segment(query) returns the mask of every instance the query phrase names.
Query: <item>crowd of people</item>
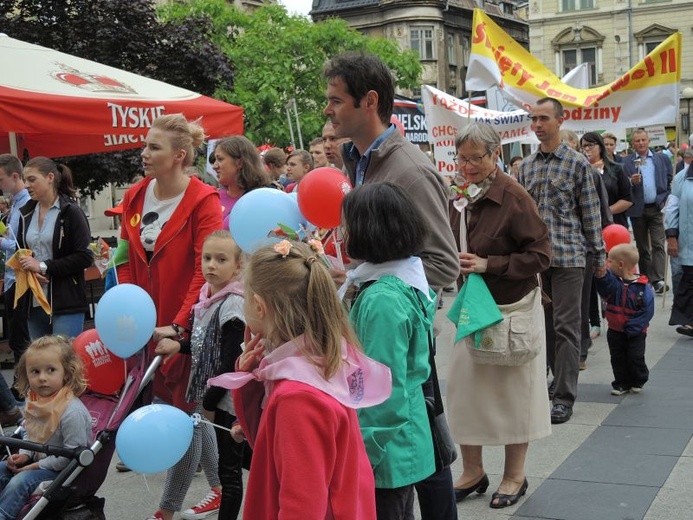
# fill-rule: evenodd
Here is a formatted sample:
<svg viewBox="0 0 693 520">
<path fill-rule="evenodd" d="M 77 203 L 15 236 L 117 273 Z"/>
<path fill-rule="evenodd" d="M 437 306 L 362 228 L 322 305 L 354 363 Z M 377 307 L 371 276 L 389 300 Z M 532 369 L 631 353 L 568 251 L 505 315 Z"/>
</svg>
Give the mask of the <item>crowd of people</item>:
<svg viewBox="0 0 693 520">
<path fill-rule="evenodd" d="M 693 337 L 693 193 L 686 152 L 675 178 L 669 155 L 651 151 L 646 130 L 633 132 L 633 155 L 615 156 L 616 136 L 591 132 L 579 136 L 562 130 L 564 108 L 556 98 L 540 98 L 531 109 L 531 127 L 540 143 L 534 154 L 511 157 L 507 174 L 501 168 L 501 140 L 491 125 L 473 122 L 459 129 L 455 144 L 456 175 L 445 179 L 427 156 L 391 123 L 394 94 L 393 75 L 377 57 L 346 52 L 325 64 L 327 122 L 307 150 L 270 149 L 261 154 L 243 135 L 218 140 L 210 159 L 220 186 L 213 188 L 187 173 L 203 140 L 203 128 L 179 114 L 157 117 L 147 135 L 141 155 L 145 177 L 129 189 L 123 199 L 117 282 L 137 284 L 152 297 L 157 311 L 157 326 L 146 351 L 164 358 L 145 401 L 163 402 L 209 419 L 196 424 L 189 450 L 168 472 L 159 506 L 147 520 L 169 520 L 180 511 L 196 470 L 201 466 L 211 491 L 181 518 L 238 518 L 244 498 L 242 469 L 250 469 L 242 516 L 253 519 L 297 518 L 412 519 L 416 496 L 423 520 L 457 519 L 457 503 L 492 486 L 483 459 L 483 446 L 504 446 L 504 465 L 488 506 L 497 510 L 516 504 L 528 491 L 525 464 L 529 442 L 550 436 L 552 425 L 570 421 L 591 342 L 600 333 L 604 308 L 613 373 L 612 394 L 640 393 L 648 378 L 644 349 L 656 295 L 666 292 L 666 251 L 676 262 L 678 277 L 670 323 L 682 334 Z M 66 353 L 65 340 L 82 332 L 86 300 L 83 271 L 92 261 L 88 221 L 77 203 L 69 169 L 40 156 L 23 165 L 9 154 L 0 156 L 0 189 L 11 198 L 1 248 L 11 260 L 5 272 L 4 293 L 10 343 L 17 365 L 17 387 L 11 390 L 0 377 L 0 417 L 4 426 L 23 418 L 16 401 L 25 398 L 28 438 L 84 444 L 83 411 L 77 403 L 85 385 L 78 364 Z M 306 174 L 321 167 L 339 168 L 354 187 L 343 201 L 341 232 L 349 262 L 344 269 L 326 265 L 322 243 L 281 241 L 245 256 L 228 231 L 231 209 L 247 192 L 266 187 L 297 193 Z M 444 290 L 456 284 L 461 298 L 473 280 L 502 317 L 456 339 L 446 377 L 447 424 L 430 410 L 442 405 L 436 371 L 436 308 Z M 63 462 L 21 453 L 0 464 L 0 518 L 11 518 L 30 486 L 52 477 Z M 462 474 L 453 480 L 449 459 L 442 458 L 438 428 L 448 430 L 462 457 Z M 636 244 L 618 244 L 607 251 L 601 230 L 614 223 L 632 230 Z M 31 414 L 40 405 L 54 415 L 47 426 Z"/>
</svg>

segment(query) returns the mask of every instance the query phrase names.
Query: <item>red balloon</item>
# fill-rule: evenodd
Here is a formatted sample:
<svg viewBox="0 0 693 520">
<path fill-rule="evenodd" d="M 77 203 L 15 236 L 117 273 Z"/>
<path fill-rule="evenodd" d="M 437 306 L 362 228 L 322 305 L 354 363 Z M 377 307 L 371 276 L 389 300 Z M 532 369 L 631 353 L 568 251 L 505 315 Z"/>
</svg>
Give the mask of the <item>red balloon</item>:
<svg viewBox="0 0 693 520">
<path fill-rule="evenodd" d="M 109 395 L 117 393 L 122 387 L 125 381 L 126 365 L 125 360 L 113 354 L 104 346 L 97 333 L 96 329 L 90 329 L 77 336 L 73 342 L 73 349 L 83 362 L 85 376 L 90 390 L 102 394 Z"/>
<path fill-rule="evenodd" d="M 341 220 L 341 205 L 344 197 L 352 188 L 348 178 L 338 169 L 327 167 L 322 167 L 310 171 L 300 182 L 298 192 L 298 202 L 300 211 L 309 222 L 321 228 L 331 229 L 337 227 Z"/>
<path fill-rule="evenodd" d="M 629 230 L 620 224 L 610 224 L 604 228 L 602 231 L 607 253 L 613 247 L 620 244 L 626 244 L 631 243 L 631 238 Z"/>
</svg>

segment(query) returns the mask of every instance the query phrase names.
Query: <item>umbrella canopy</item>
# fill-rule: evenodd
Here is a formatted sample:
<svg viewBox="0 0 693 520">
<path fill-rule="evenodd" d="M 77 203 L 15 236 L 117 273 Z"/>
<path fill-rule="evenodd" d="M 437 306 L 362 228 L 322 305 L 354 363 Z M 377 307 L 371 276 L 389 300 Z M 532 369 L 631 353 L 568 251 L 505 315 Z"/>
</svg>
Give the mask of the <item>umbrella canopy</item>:
<svg viewBox="0 0 693 520">
<path fill-rule="evenodd" d="M 182 113 L 189 120 L 200 119 L 206 133 L 210 138 L 243 134 L 243 112 L 242 108 L 158 81 L 53 50 L 0 35 L 0 153 L 13 152 L 21 157 L 25 155 L 55 157 L 121 150 L 140 147 L 153 120 L 163 114 Z M 16 141 L 16 149 L 11 145 Z"/>
</svg>

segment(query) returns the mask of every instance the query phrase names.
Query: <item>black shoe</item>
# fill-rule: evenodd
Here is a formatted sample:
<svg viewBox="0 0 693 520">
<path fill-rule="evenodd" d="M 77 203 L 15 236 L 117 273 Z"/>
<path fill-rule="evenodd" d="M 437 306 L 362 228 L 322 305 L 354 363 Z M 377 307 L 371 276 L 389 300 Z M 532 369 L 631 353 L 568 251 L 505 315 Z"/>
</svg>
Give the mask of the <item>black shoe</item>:
<svg viewBox="0 0 693 520">
<path fill-rule="evenodd" d="M 628 393 L 629 389 L 624 387 L 616 386 L 611 390 L 611 395 L 617 396 L 621 396 Z"/>
<path fill-rule="evenodd" d="M 499 509 L 511 506 L 517 503 L 521 497 L 525 495 L 528 488 L 528 482 L 526 477 L 520 489 L 517 494 L 512 495 L 502 494 L 496 492 L 492 494 L 492 500 L 489 506 L 494 509 Z M 499 500 L 495 505 L 494 500 Z M 556 405 L 559 406 L 564 406 L 562 405 Z"/>
<path fill-rule="evenodd" d="M 466 488 L 454 488 L 456 500 L 456 502 L 459 502 L 474 492 L 481 494 L 485 493 L 490 483 L 487 474 L 484 474 L 482 478 L 475 484 Z"/>
<path fill-rule="evenodd" d="M 19 422 L 24 418 L 20 410 L 16 407 L 12 409 L 7 411 L 0 411 L 0 425 L 3 427 L 17 426 Z"/>
<path fill-rule="evenodd" d="M 552 406 L 551 415 L 551 424 L 561 424 L 567 422 L 571 418 L 572 414 L 572 408 L 566 405 L 560 404 L 556 404 Z"/>
<path fill-rule="evenodd" d="M 653 282 L 653 284 L 652 284 L 656 294 L 663 294 L 665 290 L 669 292 L 669 287 L 670 286 L 666 285 L 664 281 L 660 280 L 660 281 Z"/>
<path fill-rule="evenodd" d="M 677 333 L 691 337 L 693 337 L 693 326 L 689 325 L 682 325 L 684 326 L 680 326 L 675 329 Z"/>
</svg>

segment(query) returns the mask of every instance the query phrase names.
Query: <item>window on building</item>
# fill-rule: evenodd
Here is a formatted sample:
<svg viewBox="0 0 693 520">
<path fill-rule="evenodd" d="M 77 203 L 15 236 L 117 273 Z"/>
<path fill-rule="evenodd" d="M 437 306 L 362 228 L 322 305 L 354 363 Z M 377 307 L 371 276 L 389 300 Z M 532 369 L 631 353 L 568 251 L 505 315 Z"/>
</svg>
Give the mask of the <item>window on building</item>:
<svg viewBox="0 0 693 520">
<path fill-rule="evenodd" d="M 597 51 L 595 47 L 585 47 L 587 48 L 567 49 L 561 49 L 562 65 L 563 76 L 582 63 L 587 63 L 589 70 L 589 83 L 591 87 L 596 86 L 598 77 L 597 72 Z"/>
<path fill-rule="evenodd" d="M 595 0 L 561 0 L 561 11 L 571 11 L 587 9 L 591 9 L 595 8 Z"/>
<path fill-rule="evenodd" d="M 461 43 L 463 55 L 463 66 L 467 66 L 469 62 L 470 52 L 470 41 L 468 37 L 463 37 Z"/>
<path fill-rule="evenodd" d="M 447 34 L 447 44 L 448 64 L 455 67 L 458 63 L 457 58 L 456 38 L 455 34 Z"/>
<path fill-rule="evenodd" d="M 410 28 L 410 38 L 411 48 L 419 53 L 420 60 L 431 60 L 435 59 L 434 46 L 434 30 L 432 26 L 416 26 Z"/>
<path fill-rule="evenodd" d="M 651 52 L 663 41 L 659 40 L 656 40 L 658 41 L 649 41 L 644 43 L 645 56 Z"/>
</svg>

